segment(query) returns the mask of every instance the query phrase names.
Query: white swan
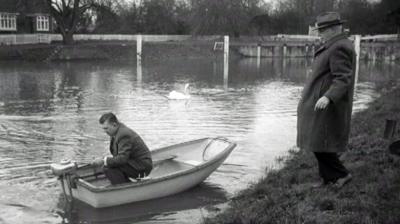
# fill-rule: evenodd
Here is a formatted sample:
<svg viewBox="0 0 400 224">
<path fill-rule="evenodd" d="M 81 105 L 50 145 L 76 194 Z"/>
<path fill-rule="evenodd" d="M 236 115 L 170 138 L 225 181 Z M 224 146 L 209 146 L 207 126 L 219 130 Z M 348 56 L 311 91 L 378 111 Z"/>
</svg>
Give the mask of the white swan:
<svg viewBox="0 0 400 224">
<path fill-rule="evenodd" d="M 183 93 L 178 91 L 174 91 L 176 90 L 170 92 L 166 97 L 171 100 L 181 100 L 190 99 L 191 96 L 190 95 L 188 92 L 188 90 L 189 84 L 186 84 L 184 90 L 184 92 Z"/>
</svg>

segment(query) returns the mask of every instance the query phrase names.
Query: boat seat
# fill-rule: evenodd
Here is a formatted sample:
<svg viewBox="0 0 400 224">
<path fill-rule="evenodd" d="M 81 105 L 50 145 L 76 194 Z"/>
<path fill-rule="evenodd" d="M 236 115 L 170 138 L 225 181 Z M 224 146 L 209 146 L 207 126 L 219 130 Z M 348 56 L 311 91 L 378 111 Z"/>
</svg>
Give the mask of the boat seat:
<svg viewBox="0 0 400 224">
<path fill-rule="evenodd" d="M 156 159 L 158 160 L 153 160 L 153 166 L 155 166 L 166 161 L 171 160 L 177 158 L 177 155 L 167 155 L 167 156 L 159 158 Z"/>
<path fill-rule="evenodd" d="M 185 164 L 192 166 L 197 166 L 201 164 L 202 163 L 201 161 L 193 160 L 175 160 L 175 161 Z"/>
<path fill-rule="evenodd" d="M 168 156 L 161 157 L 156 160 L 153 161 L 153 167 L 155 167 L 160 164 L 166 161 L 174 159 L 178 156 L 176 155 L 166 155 Z M 129 177 L 129 180 L 132 182 L 136 182 L 144 180 L 148 180 L 152 178 L 148 176 L 144 176 L 146 177 L 136 178 L 137 179 Z"/>
</svg>

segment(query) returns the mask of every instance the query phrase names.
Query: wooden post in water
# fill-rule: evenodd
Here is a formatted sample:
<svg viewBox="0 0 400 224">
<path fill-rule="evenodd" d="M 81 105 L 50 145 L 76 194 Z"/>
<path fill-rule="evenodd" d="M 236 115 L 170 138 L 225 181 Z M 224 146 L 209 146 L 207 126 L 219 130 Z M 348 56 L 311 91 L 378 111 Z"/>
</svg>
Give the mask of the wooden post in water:
<svg viewBox="0 0 400 224">
<path fill-rule="evenodd" d="M 137 63 L 137 80 L 138 84 L 141 84 L 142 80 L 142 66 L 141 61 L 138 60 Z"/>
<path fill-rule="evenodd" d="M 354 44 L 356 56 L 355 76 L 355 82 L 354 89 L 354 93 L 356 93 L 357 83 L 358 83 L 359 69 L 360 50 L 361 39 L 361 35 L 355 35 L 354 38 Z"/>
<path fill-rule="evenodd" d="M 377 52 L 376 47 L 372 47 L 372 52 L 371 50 L 372 54 L 372 61 L 374 65 L 376 61 L 376 50 Z"/>
<path fill-rule="evenodd" d="M 142 35 L 138 34 L 140 35 L 137 35 L 137 79 L 138 83 L 141 83 L 142 79 L 142 64 L 141 66 L 142 58 Z"/>
<path fill-rule="evenodd" d="M 260 63 L 261 51 L 261 45 L 262 44 L 258 43 L 257 48 L 257 69 L 261 68 L 260 67 Z"/>
<path fill-rule="evenodd" d="M 228 87 L 228 82 L 229 64 L 229 36 L 224 36 L 224 88 L 227 89 Z"/>
<path fill-rule="evenodd" d="M 285 43 L 283 46 L 283 52 L 282 50 L 283 54 L 282 52 L 283 55 L 282 55 L 284 59 L 287 55 L 287 47 Z"/>
<path fill-rule="evenodd" d="M 390 55 L 391 59 L 390 57 L 391 62 L 394 62 L 396 59 L 396 50 L 394 46 L 392 45 L 390 48 L 390 53 L 391 57 Z"/>
<path fill-rule="evenodd" d="M 315 48 L 315 44 L 313 42 L 309 47 L 309 54 L 312 59 L 314 59 Z"/>
<path fill-rule="evenodd" d="M 136 41 L 137 43 L 136 42 L 137 46 L 137 62 L 138 64 L 141 63 L 142 55 L 142 35 L 138 34 L 140 35 L 137 35 Z"/>
<path fill-rule="evenodd" d="M 287 53 L 288 49 L 286 43 L 284 43 L 283 48 L 282 66 L 282 73 L 279 75 L 284 75 L 286 74 L 287 60 L 288 55 Z"/>
</svg>

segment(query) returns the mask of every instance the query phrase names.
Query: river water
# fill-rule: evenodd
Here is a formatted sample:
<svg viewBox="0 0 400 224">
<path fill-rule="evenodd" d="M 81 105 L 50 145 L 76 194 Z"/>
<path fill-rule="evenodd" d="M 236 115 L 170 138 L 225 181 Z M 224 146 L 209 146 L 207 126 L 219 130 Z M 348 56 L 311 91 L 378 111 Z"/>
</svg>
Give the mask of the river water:
<svg viewBox="0 0 400 224">
<path fill-rule="evenodd" d="M 42 63 L 0 62 L 0 223 L 191 223 L 200 222 L 208 212 L 216 210 L 214 206 L 225 202 L 233 195 L 264 175 L 266 168 L 277 168 L 276 158 L 286 155 L 288 149 L 295 145 L 296 125 L 296 107 L 302 87 L 309 72 L 310 61 L 303 59 L 262 59 L 259 65 L 255 59 L 236 59 L 231 61 L 228 78 L 223 76 L 222 60 L 213 58 L 183 59 L 144 63 L 139 70 L 135 64 L 107 62 Z M 203 137 L 224 136 L 237 143 L 237 147 L 223 165 L 199 186 L 181 194 L 161 199 L 96 210 L 78 201 L 71 210 L 64 206 L 58 181 L 49 171 L 49 164 L 66 158 L 78 161 L 87 161 L 108 152 L 108 138 L 97 124 L 100 114 L 110 111 L 116 113 L 120 120 L 138 132 L 152 149 Z M 377 82 L 393 78 L 400 70 L 396 64 L 374 64 L 362 63 L 354 110 L 361 110 L 378 95 L 375 88 Z M 190 84 L 191 99 L 187 101 L 169 101 L 164 97 L 169 91 L 182 89 L 186 82 Z"/>
</svg>

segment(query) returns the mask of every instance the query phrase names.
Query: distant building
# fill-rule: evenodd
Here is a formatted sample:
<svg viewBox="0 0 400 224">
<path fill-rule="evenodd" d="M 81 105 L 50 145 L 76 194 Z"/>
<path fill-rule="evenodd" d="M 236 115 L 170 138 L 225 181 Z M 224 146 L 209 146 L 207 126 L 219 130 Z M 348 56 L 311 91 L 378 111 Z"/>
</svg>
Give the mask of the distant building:
<svg viewBox="0 0 400 224">
<path fill-rule="evenodd" d="M 43 0 L 0 0 L 0 33 L 49 33 L 53 32 L 54 28 L 54 24 L 53 19 L 50 15 L 50 11 Z"/>
</svg>

